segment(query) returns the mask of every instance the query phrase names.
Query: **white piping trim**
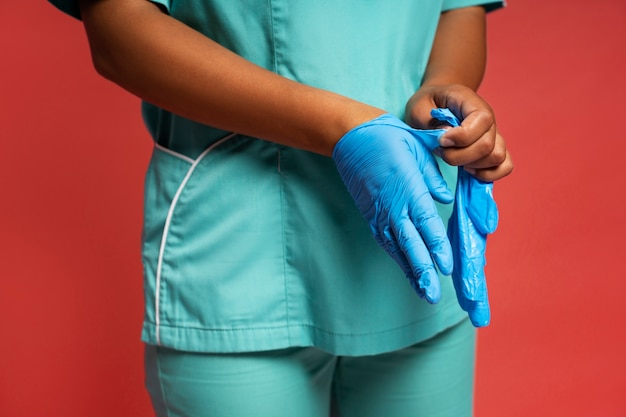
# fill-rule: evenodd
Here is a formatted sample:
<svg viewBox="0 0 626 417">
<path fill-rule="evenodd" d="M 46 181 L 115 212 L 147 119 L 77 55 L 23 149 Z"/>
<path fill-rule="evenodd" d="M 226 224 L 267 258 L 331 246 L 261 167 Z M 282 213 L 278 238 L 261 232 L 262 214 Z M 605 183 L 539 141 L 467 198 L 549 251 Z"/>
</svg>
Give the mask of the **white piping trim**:
<svg viewBox="0 0 626 417">
<path fill-rule="evenodd" d="M 159 315 L 160 305 L 160 296 L 161 274 L 163 263 L 163 259 L 169 230 L 174 211 L 181 194 L 195 169 L 204 158 L 215 148 L 236 135 L 236 133 L 232 133 L 212 144 L 206 149 L 194 160 L 188 158 L 192 163 L 176 192 L 173 198 L 168 211 L 165 223 L 158 256 L 157 265 L 155 291 L 155 311 L 156 339 L 157 345 L 160 345 L 160 319 Z"/>
<path fill-rule="evenodd" d="M 174 151 L 163 146 L 155 142 L 155 147 L 159 149 L 161 151 L 169 154 L 177 158 L 185 161 L 193 165 L 194 161 L 195 160 L 187 156 Z"/>
</svg>

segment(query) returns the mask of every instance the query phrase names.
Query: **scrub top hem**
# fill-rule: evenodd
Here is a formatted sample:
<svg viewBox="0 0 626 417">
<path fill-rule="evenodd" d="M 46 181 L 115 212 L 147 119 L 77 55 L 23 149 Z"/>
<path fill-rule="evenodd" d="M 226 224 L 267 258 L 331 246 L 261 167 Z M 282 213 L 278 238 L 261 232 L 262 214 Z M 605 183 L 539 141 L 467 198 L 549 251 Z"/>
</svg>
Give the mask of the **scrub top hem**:
<svg viewBox="0 0 626 417">
<path fill-rule="evenodd" d="M 447 308 L 439 310 L 431 316 L 423 317 L 419 320 L 399 327 L 362 334 L 339 333 L 327 330 L 308 323 L 273 325 L 238 328 L 196 328 L 171 326 L 144 321 L 141 340 L 145 343 L 182 351 L 206 353 L 237 353 L 276 350 L 298 347 L 313 347 L 338 356 L 362 356 L 380 354 L 398 350 L 426 340 L 466 319 L 467 315 L 452 303 Z M 157 342 L 157 327 L 159 336 Z"/>
</svg>

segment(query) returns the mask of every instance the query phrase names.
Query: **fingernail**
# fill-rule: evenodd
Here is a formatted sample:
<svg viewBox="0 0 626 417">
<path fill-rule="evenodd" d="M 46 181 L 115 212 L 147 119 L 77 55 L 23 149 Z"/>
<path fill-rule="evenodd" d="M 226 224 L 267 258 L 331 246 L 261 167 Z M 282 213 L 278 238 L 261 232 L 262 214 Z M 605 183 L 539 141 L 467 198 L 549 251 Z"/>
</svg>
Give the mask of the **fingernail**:
<svg viewBox="0 0 626 417">
<path fill-rule="evenodd" d="M 445 147 L 449 147 L 454 146 L 454 142 L 448 138 L 442 137 L 439 142 L 440 146 Z"/>
<path fill-rule="evenodd" d="M 470 174 L 473 175 L 475 175 L 477 171 L 476 169 L 468 167 L 464 167 L 464 170 Z"/>
</svg>

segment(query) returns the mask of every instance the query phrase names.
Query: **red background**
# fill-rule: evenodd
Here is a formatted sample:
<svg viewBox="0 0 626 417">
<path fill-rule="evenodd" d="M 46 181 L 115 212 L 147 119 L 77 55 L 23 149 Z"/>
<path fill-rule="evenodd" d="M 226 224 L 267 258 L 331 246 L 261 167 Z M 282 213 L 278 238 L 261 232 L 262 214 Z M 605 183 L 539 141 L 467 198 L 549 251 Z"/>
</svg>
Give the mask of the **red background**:
<svg viewBox="0 0 626 417">
<path fill-rule="evenodd" d="M 624 270 L 626 265 L 624 205 L 626 144 L 622 126 L 626 118 L 626 1 L 614 0 L 571 1 L 511 0 L 508 8 L 489 15 L 489 69 L 481 92 L 494 107 L 517 166 L 513 175 L 497 184 L 494 191 L 502 214 L 499 229 L 489 242 L 488 271 L 493 312 L 493 324 L 479 333 L 476 417 L 555 416 L 626 417 L 626 310 Z M 4 1 L 0 16 L 0 417 L 151 416 L 148 397 L 143 388 L 142 347 L 139 338 L 142 311 L 140 248 L 142 181 L 152 144 L 139 119 L 139 100 L 94 74 L 81 25 L 43 1 Z"/>
</svg>

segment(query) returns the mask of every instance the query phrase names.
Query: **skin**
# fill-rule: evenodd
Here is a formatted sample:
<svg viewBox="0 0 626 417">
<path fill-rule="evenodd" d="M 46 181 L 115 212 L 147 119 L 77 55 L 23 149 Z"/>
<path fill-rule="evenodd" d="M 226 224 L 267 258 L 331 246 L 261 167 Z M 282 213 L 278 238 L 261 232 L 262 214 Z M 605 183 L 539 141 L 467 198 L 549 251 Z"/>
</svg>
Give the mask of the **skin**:
<svg viewBox="0 0 626 417">
<path fill-rule="evenodd" d="M 103 76 L 143 99 L 184 117 L 219 128 L 248 135 L 330 156 L 335 144 L 350 128 L 383 114 L 382 110 L 330 92 L 310 87 L 287 79 L 253 64 L 164 13 L 155 5 L 145 0 L 82 0 L 81 12 L 90 45 L 95 68 Z"/>
<path fill-rule="evenodd" d="M 297 83 L 250 63 L 191 28 L 163 13 L 159 7 L 146 0 L 80 0 L 81 12 L 95 68 L 103 76 L 142 99 L 182 116 L 204 124 L 329 156 L 338 140 L 350 129 L 380 115 L 386 111 L 334 93 Z M 440 156 L 452 165 L 463 165 L 478 178 L 491 181 L 504 177 L 512 171 L 512 162 L 496 126 L 493 111 L 475 92 L 483 76 L 485 63 L 485 18 L 483 8 L 456 9 L 442 14 L 424 84 L 407 103 L 407 123 L 419 128 L 434 126 L 429 114 L 431 107 L 450 107 L 463 121 L 462 126 L 448 131 L 442 138 Z"/>
<path fill-rule="evenodd" d="M 435 151 L 450 165 L 463 166 L 471 174 L 484 181 L 495 181 L 504 177 L 512 172 L 513 164 L 503 138 L 498 129 L 492 108 L 476 92 L 483 78 L 486 62 L 486 25 L 485 12 L 482 7 L 467 7 L 442 13 L 422 86 L 409 100 L 406 107 L 406 120 L 409 125 L 418 128 L 429 128 L 440 127 L 437 121 L 431 118 L 430 111 L 433 107 L 449 107 L 462 122 L 461 126 L 447 131 L 440 140 L 441 147 Z"/>
</svg>

